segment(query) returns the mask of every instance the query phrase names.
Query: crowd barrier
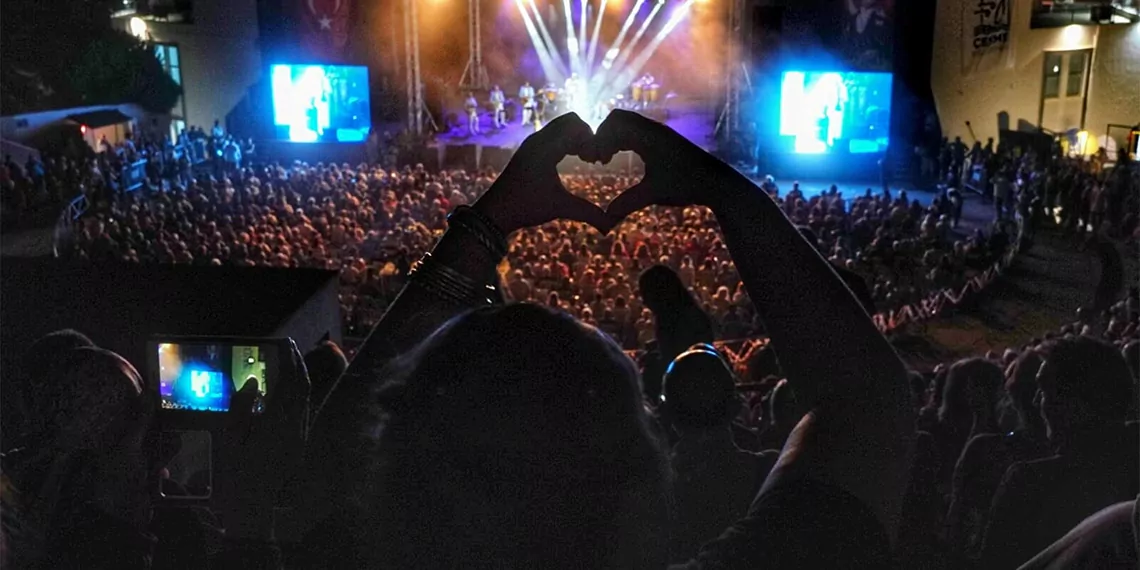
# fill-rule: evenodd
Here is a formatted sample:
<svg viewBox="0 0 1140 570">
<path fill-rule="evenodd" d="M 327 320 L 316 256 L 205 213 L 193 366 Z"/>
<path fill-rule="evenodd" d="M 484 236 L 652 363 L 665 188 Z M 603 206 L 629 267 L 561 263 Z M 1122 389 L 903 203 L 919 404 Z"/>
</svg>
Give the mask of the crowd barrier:
<svg viewBox="0 0 1140 570">
<path fill-rule="evenodd" d="M 146 168 L 149 162 L 147 159 L 143 159 L 123 166 L 120 182 L 122 191 L 128 192 L 136 190 L 144 184 L 146 180 Z"/>
<path fill-rule="evenodd" d="M 87 195 L 81 194 L 69 202 L 57 219 L 53 232 L 53 257 L 59 257 L 65 252 L 70 251 L 74 223 L 84 215 L 89 207 Z"/>
<path fill-rule="evenodd" d="M 952 286 L 928 294 L 925 298 L 890 311 L 880 312 L 872 316 L 875 325 L 884 334 L 895 332 L 907 325 L 919 323 L 936 317 L 947 310 L 960 306 L 972 296 L 982 291 L 998 279 L 1013 262 L 1020 251 L 1023 243 L 1022 236 L 1023 227 L 1019 219 L 1015 236 L 1008 250 L 995 262 L 983 272 L 969 280 L 956 291 Z"/>
<path fill-rule="evenodd" d="M 959 288 L 947 287 L 930 293 L 925 298 L 893 310 L 875 313 L 871 319 L 883 335 L 897 332 L 906 326 L 920 323 L 934 318 L 953 308 L 960 306 L 995 282 L 1011 265 L 1022 248 L 1022 224 L 1019 218 L 1015 238 L 1006 252 L 983 272 L 970 279 Z M 713 343 L 739 374 L 744 375 L 749 360 L 755 352 L 764 348 L 770 343 L 766 336 L 741 339 L 718 341 Z M 643 350 L 628 350 L 627 354 L 636 361 L 644 354 Z"/>
</svg>

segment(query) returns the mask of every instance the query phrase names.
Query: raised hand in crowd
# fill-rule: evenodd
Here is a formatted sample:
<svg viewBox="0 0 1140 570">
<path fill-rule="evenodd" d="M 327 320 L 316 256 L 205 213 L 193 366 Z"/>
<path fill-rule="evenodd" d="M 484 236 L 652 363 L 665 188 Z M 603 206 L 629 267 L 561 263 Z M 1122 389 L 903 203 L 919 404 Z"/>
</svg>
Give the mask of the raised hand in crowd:
<svg viewBox="0 0 1140 570">
<path fill-rule="evenodd" d="M 852 520 L 877 520 L 878 534 L 866 526 L 862 553 L 884 556 L 889 548 L 887 538 L 895 533 L 909 469 L 914 420 L 904 365 L 843 282 L 781 212 L 775 203 L 743 176 L 665 126 L 633 113 L 614 111 L 599 128 L 595 141 L 597 158 L 605 160 L 620 150 L 634 150 L 647 162 L 647 178 L 609 204 L 608 212 L 615 217 L 655 204 L 678 206 L 697 204 L 709 206 L 717 218 L 732 258 L 767 330 L 799 404 L 809 411 L 792 433 L 780 459 L 753 506 L 750 516 L 702 551 L 699 562 L 710 565 L 754 566 L 773 559 L 763 552 L 770 544 L 764 534 L 780 527 L 779 536 L 792 541 L 791 527 L 804 533 L 794 538 L 801 545 L 825 530 L 802 520 L 797 526 L 788 509 L 810 510 L 818 518 L 826 518 L 825 509 L 846 507 L 847 526 Z M 833 502 L 815 504 L 801 490 L 820 486 Z M 840 552 L 829 548 L 813 550 L 822 558 Z M 859 519 L 859 505 L 868 512 Z"/>
<path fill-rule="evenodd" d="M 382 371 L 392 357 L 406 352 L 454 316 L 472 308 L 489 305 L 502 299 L 496 267 L 506 252 L 507 233 L 532 225 L 563 218 L 585 222 L 607 231 L 613 223 L 601 208 L 566 192 L 557 176 L 556 165 L 566 156 L 580 154 L 591 137 L 589 127 L 572 112 L 553 121 L 523 144 L 504 172 L 472 207 L 459 209 L 451 217 L 451 228 L 415 271 L 420 277 L 404 288 L 369 335 L 347 371 L 342 375 L 316 415 L 307 471 L 314 480 L 307 483 L 305 496 L 312 504 L 305 510 L 316 520 L 332 512 L 333 503 L 325 498 L 330 490 L 365 467 L 372 439 L 364 425 L 376 418 L 369 398 L 383 378 Z"/>
<path fill-rule="evenodd" d="M 301 479 L 299 471 L 303 462 L 310 421 L 310 382 L 303 358 L 295 343 L 291 343 L 290 353 L 280 357 L 280 374 L 262 401 L 256 382 L 248 381 L 235 393 L 228 413 L 230 425 L 225 429 L 221 443 L 220 464 L 216 474 L 218 483 L 216 509 L 220 511 L 228 538 L 246 538 L 267 541 L 274 539 L 274 509 L 294 506 L 293 496 L 300 490 L 285 485 Z"/>
</svg>

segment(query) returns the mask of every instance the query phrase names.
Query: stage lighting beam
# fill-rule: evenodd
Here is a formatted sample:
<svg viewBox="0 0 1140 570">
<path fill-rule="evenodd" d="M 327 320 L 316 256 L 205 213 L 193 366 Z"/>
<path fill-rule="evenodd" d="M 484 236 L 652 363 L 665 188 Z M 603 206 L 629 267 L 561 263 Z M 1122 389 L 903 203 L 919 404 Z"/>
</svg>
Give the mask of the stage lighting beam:
<svg viewBox="0 0 1140 570">
<path fill-rule="evenodd" d="M 579 0 L 580 4 L 580 14 L 577 44 L 579 51 L 580 67 L 583 69 L 583 73 L 588 73 L 588 62 L 584 62 L 587 48 L 587 34 L 586 36 L 588 13 L 588 0 Z"/>
<path fill-rule="evenodd" d="M 535 49 L 544 73 L 547 78 L 556 77 L 563 73 L 555 63 L 546 44 L 544 42 L 534 24 L 523 0 L 516 0 L 516 4 L 522 17 L 524 25 Z"/>
<path fill-rule="evenodd" d="M 612 63 L 612 67 L 620 72 L 624 67 L 626 62 L 630 56 L 634 52 L 638 42 L 644 35 L 654 18 L 664 5 L 664 1 L 656 1 L 648 17 L 644 20 L 639 28 L 625 48 Z"/>
<path fill-rule="evenodd" d="M 562 59 L 551 36 L 537 7 L 534 0 L 527 0 L 530 8 L 533 14 L 533 18 L 535 25 L 542 39 L 545 43 L 547 52 L 550 56 L 552 61 L 556 64 L 561 76 L 569 76 L 566 65 Z"/>
<path fill-rule="evenodd" d="M 624 39 L 636 18 L 636 16 L 645 0 L 637 0 L 632 10 L 626 18 L 612 47 L 612 51 L 615 53 L 621 50 Z"/>
<path fill-rule="evenodd" d="M 569 57 L 571 74 L 581 74 L 580 58 L 578 54 L 577 43 L 575 39 L 575 33 L 573 25 L 573 14 L 571 4 L 571 0 L 563 0 L 563 16 L 565 21 L 567 44 L 567 50 Z"/>
<path fill-rule="evenodd" d="M 591 92 L 600 92 L 602 87 L 608 83 L 608 76 L 613 70 L 614 61 L 620 53 L 624 39 L 636 18 L 639 11 L 645 0 L 637 0 L 632 10 L 624 21 L 616 39 L 609 50 L 607 52 L 602 64 L 603 70 L 591 77 L 589 84 L 589 88 Z"/>
<path fill-rule="evenodd" d="M 684 4 L 673 13 L 662 28 L 649 43 L 627 67 L 619 77 L 618 85 L 632 80 L 641 70 L 666 38 L 689 13 L 694 0 L 686 0 Z"/>
<path fill-rule="evenodd" d="M 609 0 L 601 0 L 601 4 L 597 16 L 590 41 L 587 53 L 586 64 L 588 70 L 592 70 L 594 63 L 597 49 L 598 39 L 603 18 L 606 10 L 607 4 Z"/>
</svg>

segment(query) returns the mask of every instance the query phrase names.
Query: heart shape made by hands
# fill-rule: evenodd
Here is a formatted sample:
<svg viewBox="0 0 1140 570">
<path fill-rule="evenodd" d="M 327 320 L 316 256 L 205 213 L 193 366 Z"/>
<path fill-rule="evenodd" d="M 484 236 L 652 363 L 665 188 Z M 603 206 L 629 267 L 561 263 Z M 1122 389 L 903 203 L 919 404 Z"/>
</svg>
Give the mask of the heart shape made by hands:
<svg viewBox="0 0 1140 570">
<path fill-rule="evenodd" d="M 595 132 L 573 112 L 562 115 L 525 140 L 502 173 L 475 206 L 508 234 L 521 228 L 537 226 L 556 219 L 565 219 L 587 223 L 605 234 L 630 214 L 652 205 L 683 206 L 705 203 L 700 195 L 708 195 L 704 176 L 721 162 L 665 125 L 633 112 L 614 110 Z M 620 151 L 636 152 L 645 164 L 645 174 L 640 182 L 624 190 L 604 208 L 566 190 L 557 171 L 557 165 L 565 157 L 574 155 L 588 162 L 608 163 Z"/>
</svg>

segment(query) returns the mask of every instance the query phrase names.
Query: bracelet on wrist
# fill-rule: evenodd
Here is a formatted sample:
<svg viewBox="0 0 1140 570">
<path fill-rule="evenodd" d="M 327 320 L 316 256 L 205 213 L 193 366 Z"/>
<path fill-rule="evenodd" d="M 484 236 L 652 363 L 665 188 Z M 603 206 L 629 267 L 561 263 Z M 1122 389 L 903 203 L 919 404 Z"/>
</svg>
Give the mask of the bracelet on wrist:
<svg viewBox="0 0 1140 570">
<path fill-rule="evenodd" d="M 494 304 L 495 291 L 492 286 L 479 283 L 456 270 L 434 259 L 429 252 L 422 258 L 416 262 L 409 272 L 409 283 L 441 299 L 457 305 L 472 306 Z"/>
<path fill-rule="evenodd" d="M 449 226 L 461 229 L 474 237 L 493 255 L 498 259 L 505 257 L 507 252 L 507 240 L 505 234 L 490 219 L 469 206 L 464 205 L 456 208 L 448 217 Z"/>
</svg>

